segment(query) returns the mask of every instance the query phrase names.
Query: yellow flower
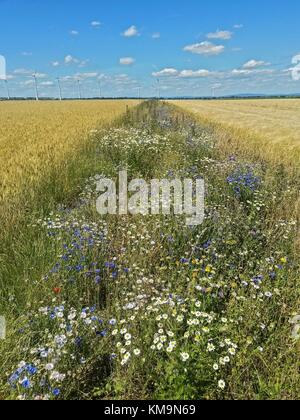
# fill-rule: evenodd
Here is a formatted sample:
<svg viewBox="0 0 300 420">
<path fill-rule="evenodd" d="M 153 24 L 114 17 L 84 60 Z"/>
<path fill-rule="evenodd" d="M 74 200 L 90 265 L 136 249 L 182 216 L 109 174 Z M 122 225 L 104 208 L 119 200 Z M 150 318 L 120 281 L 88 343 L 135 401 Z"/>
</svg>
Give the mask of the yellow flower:
<svg viewBox="0 0 300 420">
<path fill-rule="evenodd" d="M 211 273 L 213 269 L 211 265 L 208 265 L 205 270 L 206 273 Z"/>
</svg>

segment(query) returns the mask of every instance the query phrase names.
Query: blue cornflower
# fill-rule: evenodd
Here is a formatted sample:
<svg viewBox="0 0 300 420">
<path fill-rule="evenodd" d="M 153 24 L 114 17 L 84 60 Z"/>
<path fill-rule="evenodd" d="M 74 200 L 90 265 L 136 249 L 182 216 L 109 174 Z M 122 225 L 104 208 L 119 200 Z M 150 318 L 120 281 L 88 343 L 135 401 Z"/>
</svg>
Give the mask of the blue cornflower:
<svg viewBox="0 0 300 420">
<path fill-rule="evenodd" d="M 60 391 L 57 387 L 55 390 L 54 388 L 52 392 L 55 397 L 56 395 L 56 397 L 60 395 Z"/>
<path fill-rule="evenodd" d="M 27 372 L 32 376 L 36 374 L 37 372 L 37 368 L 35 366 L 31 365 L 27 365 L 26 368 Z"/>
<path fill-rule="evenodd" d="M 31 384 L 28 378 L 24 378 L 21 384 L 22 387 L 26 389 L 29 389 L 31 386 Z"/>
<path fill-rule="evenodd" d="M 19 379 L 19 374 L 20 373 L 16 372 L 12 374 L 8 380 L 8 381 L 10 385 L 14 385 Z"/>
<path fill-rule="evenodd" d="M 107 330 L 102 330 L 104 331 L 99 332 L 101 331 L 97 331 L 96 334 L 98 336 L 103 337 L 103 338 L 107 336 Z"/>
</svg>

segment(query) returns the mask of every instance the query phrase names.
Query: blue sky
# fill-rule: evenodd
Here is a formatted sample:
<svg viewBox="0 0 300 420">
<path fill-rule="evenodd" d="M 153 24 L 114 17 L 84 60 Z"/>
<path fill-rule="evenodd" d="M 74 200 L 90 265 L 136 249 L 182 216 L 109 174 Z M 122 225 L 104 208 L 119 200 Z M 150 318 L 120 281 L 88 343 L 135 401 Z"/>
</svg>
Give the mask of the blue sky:
<svg viewBox="0 0 300 420">
<path fill-rule="evenodd" d="M 97 95 L 101 87 L 103 96 L 138 95 L 139 88 L 142 96 L 152 96 L 156 94 L 159 78 L 162 95 L 174 96 L 181 95 L 210 95 L 213 87 L 217 95 L 244 93 L 300 93 L 300 79 L 292 76 L 292 70 L 300 59 L 300 2 L 295 0 L 280 1 L 276 0 L 215 0 L 208 2 L 197 0 L 148 0 L 144 1 L 126 0 L 99 1 L 93 0 L 0 0 L 0 54 L 6 58 L 8 83 L 12 96 L 34 95 L 34 82 L 31 74 L 36 72 L 40 96 L 58 96 L 57 77 L 59 77 L 64 97 L 74 97 L 78 95 L 78 79 L 81 86 L 82 94 L 88 97 Z M 5 84 L 0 82 L 0 96 L 5 95 Z"/>
</svg>

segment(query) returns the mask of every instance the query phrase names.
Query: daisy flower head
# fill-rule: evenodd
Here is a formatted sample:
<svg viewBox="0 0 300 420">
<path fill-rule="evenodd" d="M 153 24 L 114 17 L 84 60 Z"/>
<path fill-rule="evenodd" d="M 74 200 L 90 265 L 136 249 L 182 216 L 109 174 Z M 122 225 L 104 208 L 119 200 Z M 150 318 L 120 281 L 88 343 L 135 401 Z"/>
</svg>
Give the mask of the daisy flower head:
<svg viewBox="0 0 300 420">
<path fill-rule="evenodd" d="M 218 384 L 218 388 L 222 390 L 224 390 L 226 388 L 226 384 L 224 380 L 219 380 Z"/>
<path fill-rule="evenodd" d="M 183 362 L 187 362 L 190 358 L 190 355 L 187 353 L 181 353 L 181 358 Z"/>
</svg>

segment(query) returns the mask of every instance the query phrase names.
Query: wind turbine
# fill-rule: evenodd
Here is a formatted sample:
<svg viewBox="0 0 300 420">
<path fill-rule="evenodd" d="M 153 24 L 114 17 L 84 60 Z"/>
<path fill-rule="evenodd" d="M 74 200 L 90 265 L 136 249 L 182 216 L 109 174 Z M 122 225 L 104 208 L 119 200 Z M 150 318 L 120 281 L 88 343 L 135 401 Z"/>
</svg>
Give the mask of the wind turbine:
<svg viewBox="0 0 300 420">
<path fill-rule="evenodd" d="M 80 100 L 82 99 L 81 84 L 80 79 L 77 80 L 78 88 L 78 96 Z"/>
<path fill-rule="evenodd" d="M 216 94 L 216 90 L 222 87 L 222 85 L 220 84 L 214 84 L 216 85 L 212 85 L 211 88 L 212 94 L 212 98 L 215 98 Z"/>
<path fill-rule="evenodd" d="M 101 100 L 102 96 L 102 87 L 101 80 L 98 80 L 99 93 L 99 97 Z"/>
<path fill-rule="evenodd" d="M 32 76 L 34 80 L 35 87 L 35 91 L 36 101 L 39 101 L 39 94 L 38 89 L 37 78 L 36 71 Z"/>
<path fill-rule="evenodd" d="M 160 82 L 160 79 L 157 79 L 158 91 L 158 100 L 162 99 L 161 98 Z"/>
<path fill-rule="evenodd" d="M 7 94 L 7 99 L 10 100 L 10 93 L 8 83 L 8 81 L 6 77 L 5 79 L 3 79 L 6 86 Z"/>
<path fill-rule="evenodd" d="M 59 100 L 62 101 L 62 93 L 60 81 L 60 79 L 58 76 L 57 80 L 59 92 Z"/>
</svg>

